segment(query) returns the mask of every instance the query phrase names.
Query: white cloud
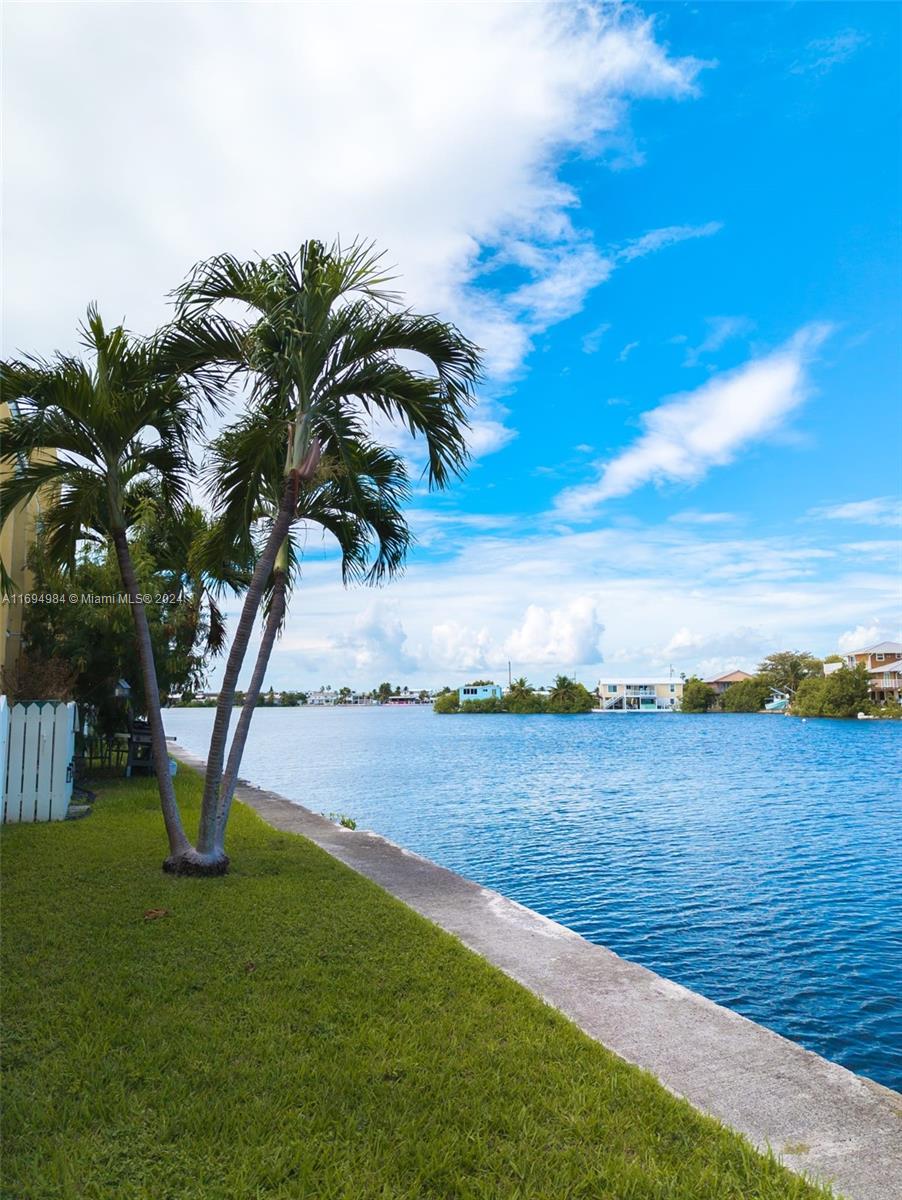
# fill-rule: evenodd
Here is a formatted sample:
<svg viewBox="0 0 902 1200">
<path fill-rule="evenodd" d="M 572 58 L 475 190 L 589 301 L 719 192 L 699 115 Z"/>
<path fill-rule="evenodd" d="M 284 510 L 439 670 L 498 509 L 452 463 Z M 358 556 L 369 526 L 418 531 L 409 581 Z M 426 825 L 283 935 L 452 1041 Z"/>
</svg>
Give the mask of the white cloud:
<svg viewBox="0 0 902 1200">
<path fill-rule="evenodd" d="M 485 349 L 489 383 L 508 380 L 520 370 L 536 333 L 579 310 L 588 291 L 607 278 L 613 263 L 572 220 L 579 198 L 556 175 L 562 154 L 576 147 L 590 155 L 627 131 L 632 98 L 690 96 L 700 62 L 671 58 L 655 38 L 654 23 L 633 6 L 486 3 L 199 5 L 15 5 L 5 14 L 5 338 L 8 345 L 44 353 L 75 345 L 77 321 L 92 298 L 106 315 L 144 331 L 166 318 L 165 296 L 197 259 L 226 249 L 245 256 L 296 246 L 304 237 L 368 237 L 387 248 L 409 302 L 453 319 Z M 511 436 L 490 385 L 471 440 L 477 454 L 498 449 Z M 495 282 L 489 265 L 493 256 L 516 267 Z"/>
<path fill-rule="evenodd" d="M 808 515 L 825 519 L 876 526 L 888 526 L 897 527 L 902 525 L 902 499 L 895 497 L 878 497 L 859 501 L 848 502 L 812 509 Z"/>
<path fill-rule="evenodd" d="M 678 225 L 655 229 L 628 243 L 617 252 L 616 257 L 618 261 L 627 262 L 642 257 L 683 241 L 712 236 L 723 228 L 723 223 L 718 221 L 710 221 L 700 226 Z"/>
<path fill-rule="evenodd" d="M 754 328 L 754 323 L 744 316 L 720 316 L 707 318 L 708 334 L 698 346 L 687 349 L 684 365 L 695 366 L 703 357 L 715 352 L 732 339 L 746 334 Z"/>
<path fill-rule="evenodd" d="M 274 653 L 278 657 L 290 656 L 305 670 L 307 685 L 311 682 L 310 672 L 329 673 L 336 672 L 358 677 L 374 678 L 387 672 L 408 672 L 416 669 L 418 659 L 411 653 L 404 624 L 380 602 L 370 603 L 347 623 L 347 628 L 336 634 L 327 626 L 319 636 L 310 635 L 311 614 L 306 612 L 297 619 L 290 615 L 285 632 Z M 303 608 L 305 590 L 302 586 L 293 608 Z"/>
<path fill-rule="evenodd" d="M 486 628 L 475 629 L 458 622 L 441 622 L 432 627 L 429 660 L 438 668 L 459 672 L 490 667 L 500 667 L 500 657 L 497 646 Z"/>
<path fill-rule="evenodd" d="M 792 74 L 825 74 L 835 66 L 849 60 L 858 49 L 869 41 L 868 36 L 848 27 L 831 36 L 810 41 L 807 45 L 805 53 L 789 68 Z"/>
<path fill-rule="evenodd" d="M 608 332 L 611 327 L 609 323 L 601 323 L 584 336 L 582 340 L 582 347 L 583 353 L 590 355 L 596 353 L 599 349 L 604 336 Z"/>
<path fill-rule="evenodd" d="M 623 347 L 618 356 L 618 361 L 625 362 L 631 353 L 640 345 L 640 341 L 633 341 L 628 343 Z"/>
<path fill-rule="evenodd" d="M 671 398 L 642 416 L 645 431 L 639 439 L 602 467 L 598 481 L 565 489 L 556 499 L 556 513 L 568 519 L 586 518 L 608 499 L 624 496 L 649 482 L 696 483 L 710 468 L 730 463 L 742 448 L 773 433 L 808 394 L 807 365 L 815 350 L 830 332 L 828 325 L 820 324 L 805 326 L 791 340 L 770 355 L 746 363 L 735 371 L 718 375 L 691 393 Z"/>
<path fill-rule="evenodd" d="M 684 510 L 670 516 L 669 521 L 677 523 L 695 525 L 716 525 L 734 522 L 737 518 L 735 514 L 727 512 L 709 512 L 693 510 Z"/>
<path fill-rule="evenodd" d="M 604 626 L 599 616 L 597 600 L 589 595 L 576 598 L 564 607 L 546 609 L 540 605 L 530 604 L 522 622 L 512 633 L 505 643 L 505 649 L 509 658 L 521 663 L 569 668 L 575 665 L 602 661 L 601 642 Z"/>
<path fill-rule="evenodd" d="M 503 678 L 509 657 L 515 672 L 541 683 L 563 668 L 589 683 L 598 674 L 600 653 L 608 665 L 631 675 L 673 665 L 676 671 L 718 673 L 735 665 L 747 670 L 771 650 L 797 646 L 822 654 L 835 650 L 841 634 L 863 624 L 851 640 L 872 641 L 892 633 L 898 640 L 899 583 L 896 565 L 839 554 L 798 529 L 779 537 L 737 537 L 731 527 L 663 524 L 577 530 L 523 529 L 523 517 L 466 513 L 469 526 L 458 525 L 458 513 L 442 513 L 431 555 L 417 555 L 405 576 L 382 591 L 340 587 L 337 562 L 317 551 L 305 561 L 303 582 L 293 600 L 286 634 L 274 652 L 271 676 L 274 687 L 317 685 L 325 681 L 371 687 L 383 677 L 416 685 L 456 683 L 477 673 Z"/>
<path fill-rule="evenodd" d="M 654 663 L 661 664 L 677 661 L 684 662 L 689 658 L 699 663 L 698 670 L 708 671 L 712 664 L 739 660 L 748 661 L 750 657 L 760 658 L 765 656 L 771 641 L 763 629 L 752 627 L 729 628 L 715 633 L 709 631 L 691 630 L 684 626 L 674 633 L 666 645 L 649 656 Z"/>
<path fill-rule="evenodd" d="M 872 618 L 868 624 L 861 624 L 844 632 L 838 637 L 836 645 L 839 652 L 844 653 L 850 653 L 884 641 L 898 640 L 900 636 L 899 627 L 893 628 L 885 621 L 878 618 Z"/>
</svg>

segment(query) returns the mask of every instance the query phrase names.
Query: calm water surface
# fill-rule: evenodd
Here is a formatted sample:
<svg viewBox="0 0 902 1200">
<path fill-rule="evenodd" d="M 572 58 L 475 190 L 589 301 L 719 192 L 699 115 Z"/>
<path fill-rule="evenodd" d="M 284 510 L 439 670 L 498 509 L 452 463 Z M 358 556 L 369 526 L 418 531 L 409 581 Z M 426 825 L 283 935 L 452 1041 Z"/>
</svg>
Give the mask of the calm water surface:
<svg viewBox="0 0 902 1200">
<path fill-rule="evenodd" d="M 734 715 L 436 716 L 428 709 L 260 709 L 254 718 L 242 775 L 319 811 L 348 813 L 366 827 L 558 920 L 585 936 L 886 1085 L 902 1090 L 902 724 Z M 185 709 L 166 712 L 166 729 L 189 749 L 204 754 L 213 712 Z"/>
</svg>

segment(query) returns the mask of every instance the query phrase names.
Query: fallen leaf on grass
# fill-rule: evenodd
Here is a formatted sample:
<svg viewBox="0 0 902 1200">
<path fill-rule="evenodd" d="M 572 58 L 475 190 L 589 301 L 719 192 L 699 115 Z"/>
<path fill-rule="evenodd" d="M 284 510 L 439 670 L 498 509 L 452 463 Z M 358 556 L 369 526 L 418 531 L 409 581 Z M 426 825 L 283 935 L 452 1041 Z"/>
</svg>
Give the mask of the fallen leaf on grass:
<svg viewBox="0 0 902 1200">
<path fill-rule="evenodd" d="M 254 972 L 257 968 L 256 963 L 248 961 L 244 965 L 245 972 L 249 974 Z"/>
<path fill-rule="evenodd" d="M 170 915 L 170 910 L 163 908 L 145 910 L 143 915 L 145 921 L 149 921 L 159 919 Z"/>
</svg>

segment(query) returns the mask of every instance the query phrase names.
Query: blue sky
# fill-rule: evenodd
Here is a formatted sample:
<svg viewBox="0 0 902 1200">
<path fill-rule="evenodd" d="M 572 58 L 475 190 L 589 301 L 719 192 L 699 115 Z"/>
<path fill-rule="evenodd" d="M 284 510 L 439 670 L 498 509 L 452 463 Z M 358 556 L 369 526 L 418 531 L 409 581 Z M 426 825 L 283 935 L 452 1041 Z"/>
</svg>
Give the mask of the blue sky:
<svg viewBox="0 0 902 1200">
<path fill-rule="evenodd" d="M 6 346 L 46 351 L 71 345 L 77 316 L 90 298 L 139 329 L 165 318 L 164 296 L 196 258 L 227 248 L 241 253 L 292 246 L 306 236 L 374 236 L 387 250 L 413 303 L 449 315 L 486 348 L 488 369 L 474 426 L 472 471 L 444 497 L 416 496 L 412 519 L 420 541 L 404 580 L 378 592 L 341 590 L 330 550 L 311 535 L 308 565 L 271 673 L 274 686 L 391 680 L 438 684 L 514 668 L 539 681 L 565 669 L 588 681 L 610 671 L 725 670 L 791 644 L 823 652 L 899 633 L 900 303 L 899 6 L 887 4 L 707 4 L 558 9 L 551 5 L 259 7 L 131 7 L 11 5 L 7 18 Z M 340 45 L 345 73 L 318 69 Z M 57 282 L 51 302 L 35 281 L 50 269 Z M 165 46 L 169 78 L 156 71 Z"/>
</svg>

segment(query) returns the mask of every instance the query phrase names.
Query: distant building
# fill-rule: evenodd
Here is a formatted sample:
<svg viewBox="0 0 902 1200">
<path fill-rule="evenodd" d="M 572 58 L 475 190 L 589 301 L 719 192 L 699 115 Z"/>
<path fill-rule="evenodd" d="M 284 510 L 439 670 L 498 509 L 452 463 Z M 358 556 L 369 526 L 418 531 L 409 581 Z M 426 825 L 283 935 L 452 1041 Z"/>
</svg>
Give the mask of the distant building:
<svg viewBox="0 0 902 1200">
<path fill-rule="evenodd" d="M 863 661 L 869 671 L 902 658 L 902 643 L 888 641 L 884 641 L 866 648 L 850 652 L 845 655 L 845 663 L 849 668 L 853 668 Z"/>
<path fill-rule="evenodd" d="M 869 670 L 869 695 L 872 700 L 881 704 L 899 702 L 902 695 L 902 657 L 893 661 L 884 662 Z"/>
<path fill-rule="evenodd" d="M 458 690 L 459 704 L 489 699 L 501 699 L 503 694 L 502 686 L 492 683 L 486 684 L 466 684 Z"/>
<path fill-rule="evenodd" d="M 864 664 L 869 676 L 869 695 L 873 701 L 880 704 L 898 702 L 902 693 L 902 642 L 883 641 L 862 649 L 847 653 L 845 657 L 845 665 L 853 669 L 860 664 Z"/>
<path fill-rule="evenodd" d="M 635 678 L 609 678 L 598 680 L 597 691 L 600 711 L 630 711 L 651 712 L 676 711 L 681 705 L 684 685 L 682 679 L 647 677 Z"/>
<path fill-rule="evenodd" d="M 329 688 L 325 688 L 317 691 L 312 691 L 308 693 L 307 704 L 315 706 L 321 706 L 334 705 L 338 703 L 340 698 L 338 692 Z"/>
<path fill-rule="evenodd" d="M 718 677 L 704 681 L 717 695 L 721 695 L 729 689 L 733 684 L 753 678 L 751 674 L 741 670 L 735 670 Z"/>
</svg>

